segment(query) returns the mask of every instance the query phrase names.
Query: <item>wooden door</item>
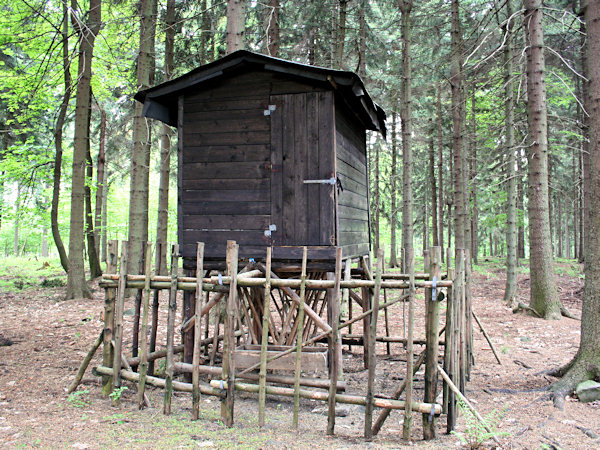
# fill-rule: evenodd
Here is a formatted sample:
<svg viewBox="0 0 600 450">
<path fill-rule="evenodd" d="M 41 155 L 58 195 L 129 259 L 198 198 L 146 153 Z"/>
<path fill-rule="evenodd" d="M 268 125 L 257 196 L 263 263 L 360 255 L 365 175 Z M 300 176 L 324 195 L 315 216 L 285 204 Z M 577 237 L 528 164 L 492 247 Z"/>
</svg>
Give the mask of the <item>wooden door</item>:
<svg viewBox="0 0 600 450">
<path fill-rule="evenodd" d="M 323 180 L 335 177 L 334 105 L 332 92 L 311 92 L 299 94 L 274 95 L 270 97 L 271 131 L 271 220 L 276 230 L 272 231 L 272 244 L 276 246 L 327 246 L 336 244 L 335 223 L 335 186 L 330 184 L 304 184 L 305 180 Z"/>
</svg>

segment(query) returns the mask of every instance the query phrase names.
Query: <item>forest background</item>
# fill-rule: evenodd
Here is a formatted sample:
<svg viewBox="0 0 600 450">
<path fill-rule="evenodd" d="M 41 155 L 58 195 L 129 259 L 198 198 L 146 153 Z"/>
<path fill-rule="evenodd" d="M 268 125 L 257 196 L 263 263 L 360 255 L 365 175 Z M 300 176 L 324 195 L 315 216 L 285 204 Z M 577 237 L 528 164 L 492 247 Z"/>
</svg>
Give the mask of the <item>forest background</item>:
<svg viewBox="0 0 600 450">
<path fill-rule="evenodd" d="M 512 303 L 518 258 L 531 257 L 531 307 L 548 319 L 568 313 L 556 298 L 552 258 L 585 259 L 590 227 L 589 88 L 585 1 L 483 1 L 326 1 L 322 2 L 203 0 L 198 2 L 101 0 L 78 1 L 0 0 L 0 44 L 0 249 L 6 256 L 58 254 L 68 276 L 67 297 L 87 296 L 85 268 L 92 277 L 100 275 L 108 239 L 150 240 L 165 244 L 176 240 L 176 161 L 173 131 L 144 118 L 132 95 L 139 90 L 174 77 L 241 47 L 308 64 L 357 71 L 372 95 L 388 113 L 389 139 L 374 135 L 368 138 L 373 244 L 386 247 L 390 267 L 399 265 L 400 248 L 437 246 L 470 248 L 474 264 L 482 257 L 506 257 L 508 278 L 505 300 Z M 159 254 L 158 271 L 165 270 L 164 255 Z M 131 248 L 132 262 L 142 258 Z"/>
</svg>

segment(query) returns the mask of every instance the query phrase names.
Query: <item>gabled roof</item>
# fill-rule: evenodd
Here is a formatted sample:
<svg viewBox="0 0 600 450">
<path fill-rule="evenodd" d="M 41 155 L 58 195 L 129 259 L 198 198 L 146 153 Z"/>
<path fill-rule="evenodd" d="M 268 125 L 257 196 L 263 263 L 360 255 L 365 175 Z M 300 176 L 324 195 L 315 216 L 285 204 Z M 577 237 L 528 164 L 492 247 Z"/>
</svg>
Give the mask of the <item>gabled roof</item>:
<svg viewBox="0 0 600 450">
<path fill-rule="evenodd" d="M 252 69 L 283 73 L 307 81 L 312 84 L 325 86 L 340 93 L 350 106 L 361 118 L 366 128 L 381 132 L 385 138 L 385 113 L 381 107 L 373 102 L 366 90 L 364 84 L 358 75 L 352 72 L 307 65 L 244 50 L 239 50 L 222 58 L 199 67 L 179 77 L 148 89 L 140 91 L 133 97 L 144 104 L 143 112 L 144 116 L 157 119 L 172 126 L 177 126 L 177 105 L 179 95 L 190 89 L 199 88 L 205 83 L 225 77 L 230 73 L 247 67 Z"/>
</svg>

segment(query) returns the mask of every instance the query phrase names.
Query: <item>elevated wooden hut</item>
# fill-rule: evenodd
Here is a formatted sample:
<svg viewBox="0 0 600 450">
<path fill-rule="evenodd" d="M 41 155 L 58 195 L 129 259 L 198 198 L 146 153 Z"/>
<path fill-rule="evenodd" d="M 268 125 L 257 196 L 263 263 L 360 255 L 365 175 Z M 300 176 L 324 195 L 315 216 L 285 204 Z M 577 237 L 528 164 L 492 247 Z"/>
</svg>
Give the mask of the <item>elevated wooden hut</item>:
<svg viewBox="0 0 600 450">
<path fill-rule="evenodd" d="M 368 189 L 366 147 L 366 130 L 375 130 L 385 134 L 385 113 L 369 96 L 360 78 L 355 73 L 305 65 L 242 50 L 200 67 L 182 76 L 136 94 L 135 99 L 144 103 L 144 115 L 178 128 L 178 235 L 186 269 L 194 266 L 196 242 L 204 241 L 206 263 L 216 268 L 223 264 L 227 239 L 234 239 L 240 246 L 240 257 L 260 259 L 265 256 L 267 246 L 272 246 L 274 262 L 298 261 L 302 253 L 301 246 L 309 246 L 309 260 L 331 265 L 335 258 L 335 246 L 342 246 L 344 258 L 368 254 L 370 246 Z"/>
</svg>

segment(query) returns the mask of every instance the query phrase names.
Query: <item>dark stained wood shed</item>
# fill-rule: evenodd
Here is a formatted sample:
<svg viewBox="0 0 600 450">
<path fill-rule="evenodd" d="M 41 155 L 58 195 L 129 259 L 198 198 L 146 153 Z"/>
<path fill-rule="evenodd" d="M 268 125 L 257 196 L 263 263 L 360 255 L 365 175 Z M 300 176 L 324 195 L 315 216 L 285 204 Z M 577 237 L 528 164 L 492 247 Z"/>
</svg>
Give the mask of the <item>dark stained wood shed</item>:
<svg viewBox="0 0 600 450">
<path fill-rule="evenodd" d="M 366 255 L 370 248 L 366 130 L 375 130 L 385 134 L 385 113 L 369 96 L 360 78 L 355 73 L 305 65 L 242 50 L 200 67 L 178 78 L 137 93 L 135 99 L 144 103 L 144 115 L 178 128 L 178 237 L 184 259 L 184 267 L 191 268 L 195 263 L 196 242 L 205 242 L 205 260 L 217 268 L 224 260 L 227 240 L 238 241 L 240 258 L 265 258 L 267 245 L 272 247 L 274 261 L 296 261 L 302 257 L 302 246 L 309 246 L 309 260 L 327 263 L 335 260 L 335 246 L 342 246 L 344 258 Z"/>
</svg>

